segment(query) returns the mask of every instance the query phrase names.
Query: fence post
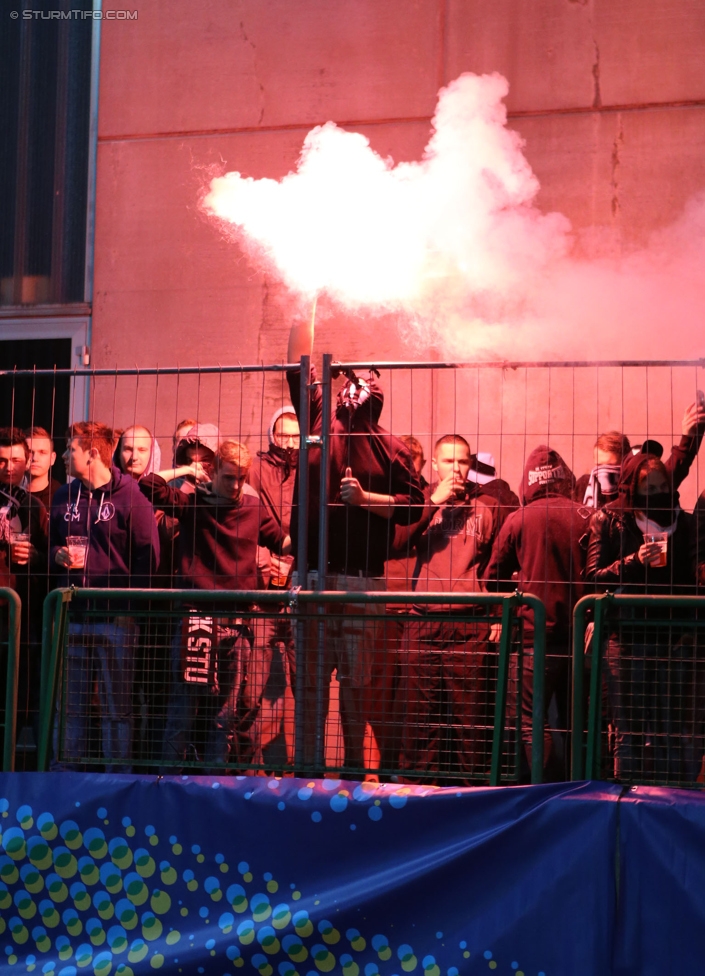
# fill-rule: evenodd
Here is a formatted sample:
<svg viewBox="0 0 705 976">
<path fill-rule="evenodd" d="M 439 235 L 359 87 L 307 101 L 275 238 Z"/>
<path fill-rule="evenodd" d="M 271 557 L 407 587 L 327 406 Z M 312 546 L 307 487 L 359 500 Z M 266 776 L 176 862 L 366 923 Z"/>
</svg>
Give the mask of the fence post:
<svg viewBox="0 0 705 976">
<path fill-rule="evenodd" d="M 533 692 L 531 784 L 537 784 L 543 782 L 544 750 L 544 699 L 546 646 L 546 613 L 544 604 L 539 598 L 522 595 L 521 599 L 532 607 L 534 618 L 533 669 Z"/>
<path fill-rule="evenodd" d="M 65 645 L 68 606 L 73 595 L 73 589 L 57 589 L 50 593 L 45 600 L 45 606 L 55 604 L 53 628 L 47 627 L 43 634 L 43 638 L 51 638 L 48 653 L 45 644 L 42 649 L 42 668 L 43 688 L 41 692 L 40 713 L 40 723 L 37 767 L 38 771 L 47 771 L 51 749 L 52 729 L 55 713 L 58 671 L 63 662 L 63 649 Z M 48 620 L 48 612 L 44 619 Z"/>
<path fill-rule="evenodd" d="M 318 520 L 318 588 L 321 592 L 327 589 L 326 581 L 328 565 L 329 484 L 331 411 L 331 374 L 332 354 L 325 353 L 322 360 L 321 393 L 320 489 Z M 321 774 L 325 763 L 325 728 L 326 716 L 323 705 L 324 697 L 326 646 L 325 622 L 326 614 L 324 605 L 318 603 L 317 610 L 318 619 L 317 625 L 316 668 L 314 772 Z"/>
<path fill-rule="evenodd" d="M 310 356 L 304 354 L 300 361 L 300 383 L 299 406 L 300 447 L 299 452 L 297 506 L 297 545 L 296 562 L 299 585 L 305 589 L 307 584 L 308 558 L 309 482 L 309 431 L 310 409 Z M 294 610 L 296 615 L 295 622 L 296 644 L 295 654 L 296 668 L 296 691 L 294 705 L 294 749 L 295 769 L 301 770 L 304 760 L 305 727 L 304 722 L 304 690 L 306 683 L 306 623 L 301 619 L 299 603 Z"/>
<path fill-rule="evenodd" d="M 600 778 L 602 722 L 602 680 L 603 634 L 605 613 L 609 608 L 611 594 L 605 594 L 595 598 L 595 617 L 592 643 L 590 692 L 587 749 L 586 766 L 586 776 L 590 779 Z"/>
<path fill-rule="evenodd" d="M 582 780 L 585 774 L 584 737 L 584 721 L 585 655 L 586 615 L 588 608 L 594 606 L 595 596 L 589 595 L 579 600 L 574 609 L 573 624 L 573 666 L 572 673 L 573 691 L 571 741 L 571 781 Z"/>
<path fill-rule="evenodd" d="M 13 773 L 15 766 L 16 724 L 18 681 L 18 667 L 20 648 L 20 634 L 21 602 L 18 594 L 10 588 L 1 588 L 0 596 L 7 601 L 8 615 L 6 677 L 5 718 L 3 753 L 3 771 Z"/>
<path fill-rule="evenodd" d="M 502 615 L 497 678 L 490 776 L 490 786 L 500 786 L 504 726 L 505 722 L 511 636 L 511 613 L 513 601 L 513 597 L 506 597 L 502 604 Z"/>
</svg>

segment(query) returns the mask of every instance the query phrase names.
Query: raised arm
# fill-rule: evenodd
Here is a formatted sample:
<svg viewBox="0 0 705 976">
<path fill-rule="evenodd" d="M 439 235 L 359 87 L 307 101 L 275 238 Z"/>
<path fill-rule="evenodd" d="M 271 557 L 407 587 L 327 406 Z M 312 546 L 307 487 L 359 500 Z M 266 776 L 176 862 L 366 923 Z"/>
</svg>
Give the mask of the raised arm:
<svg viewBox="0 0 705 976">
<path fill-rule="evenodd" d="M 149 474 L 140 479 L 139 488 L 142 493 L 148 500 L 154 508 L 166 511 L 177 518 L 193 503 L 193 496 L 169 486 L 164 478 L 158 474 Z"/>
<path fill-rule="evenodd" d="M 678 488 L 686 478 L 699 450 L 705 431 L 705 403 L 699 398 L 687 408 L 684 414 L 682 424 L 682 435 L 679 443 L 673 447 L 671 454 L 665 463 L 667 469 L 671 475 L 674 489 Z"/>
<path fill-rule="evenodd" d="M 200 462 L 194 462 L 187 465 L 182 465 L 175 468 L 162 470 L 155 473 L 166 482 L 170 482 L 182 478 L 188 478 L 196 483 L 205 483 L 211 480 L 210 476 Z"/>
</svg>

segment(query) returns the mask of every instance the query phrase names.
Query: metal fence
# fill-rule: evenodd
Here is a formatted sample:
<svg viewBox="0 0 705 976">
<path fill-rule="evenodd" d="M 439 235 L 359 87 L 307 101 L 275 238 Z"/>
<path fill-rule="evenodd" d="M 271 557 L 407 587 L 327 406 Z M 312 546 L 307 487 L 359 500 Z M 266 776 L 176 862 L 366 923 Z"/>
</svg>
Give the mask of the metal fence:
<svg viewBox="0 0 705 976">
<path fill-rule="evenodd" d="M 20 638 L 21 602 L 16 592 L 6 587 L 0 587 L 0 673 L 4 681 L 4 695 L 0 695 L 0 699 L 3 703 L 2 723 L 3 743 L 3 770 L 12 772 L 15 768 L 16 722 L 20 660 Z"/>
<path fill-rule="evenodd" d="M 490 456 L 496 475 L 518 492 L 526 459 L 537 444 L 546 443 L 557 449 L 576 475 L 592 467 L 595 438 L 607 428 L 624 430 L 636 446 L 648 438 L 662 441 L 665 456 L 680 436 L 680 414 L 705 385 L 704 360 L 669 362 L 498 362 L 488 363 L 336 362 L 327 353 L 319 364 L 316 381 L 308 382 L 310 360 L 299 363 L 159 368 L 6 371 L 0 374 L 0 425 L 43 426 L 55 437 L 58 452 L 67 422 L 79 419 L 101 420 L 118 431 L 133 425 L 148 427 L 163 456 L 162 468 L 169 467 L 175 427 L 184 418 L 217 425 L 221 437 L 245 442 L 253 453 L 268 451 L 267 429 L 272 412 L 291 403 L 286 371 L 299 369 L 302 382 L 294 390 L 302 425 L 298 470 L 298 508 L 290 508 L 298 544 L 294 555 L 305 590 L 331 589 L 330 575 L 305 576 L 303 568 L 330 567 L 331 519 L 343 504 L 331 491 L 330 470 L 336 444 L 327 421 L 335 412 L 335 397 L 344 373 L 380 370 L 385 403 L 381 421 L 390 436 L 406 434 L 418 438 L 428 459 L 423 473 L 433 482 L 432 457 L 434 443 L 445 434 L 461 434 L 473 450 Z M 178 611 L 161 612 L 142 626 L 140 642 L 156 660 L 152 670 L 162 668 L 162 691 L 135 672 L 141 694 L 133 760 L 152 769 L 160 728 L 166 721 L 165 687 Z M 369 611 L 362 626 L 357 622 L 364 643 L 367 631 L 383 630 L 383 646 L 394 645 L 396 679 L 417 690 L 420 678 L 403 674 L 402 662 L 424 647 L 430 660 L 436 638 L 412 627 L 421 623 L 409 613 L 409 603 L 395 593 L 403 612 L 384 612 L 382 622 Z M 546 750 L 557 752 L 560 767 L 571 726 L 567 648 L 547 651 L 547 660 L 563 683 L 549 694 Z M 395 558 L 389 533 L 382 579 L 387 592 L 367 606 L 392 605 L 391 592 L 414 587 L 415 552 L 410 548 L 405 558 Z M 273 656 L 275 677 L 285 689 L 287 716 L 292 714 L 292 678 L 301 664 L 290 650 Z M 342 643 L 328 612 L 314 615 L 308 602 L 308 645 L 323 632 L 325 645 Z M 697 458 L 681 491 L 683 505 L 690 509 L 701 491 Z M 493 664 L 495 641 L 488 641 L 485 699 L 494 703 L 492 684 L 500 663 Z M 40 602 L 32 589 L 22 594 L 24 619 L 38 623 Z M 307 429 L 312 396 L 320 397 L 321 432 Z M 154 586 L 181 585 L 172 566 L 153 575 Z M 327 688 L 318 680 L 317 696 L 340 695 L 337 668 L 332 668 L 333 680 Z M 331 769 L 343 769 L 343 737 L 339 731 L 336 756 L 323 756 Z M 289 602 L 291 576 L 281 590 L 263 589 L 272 595 L 272 606 Z M 45 575 L 47 588 L 55 582 L 48 549 L 45 564 L 33 567 L 34 576 Z M 38 705 L 31 687 L 18 707 L 29 718 Z M 311 768 L 321 768 L 322 734 L 317 728 Z M 509 711 L 521 677 L 514 670 L 507 677 Z M 452 729 L 438 736 L 440 752 L 447 755 L 455 737 Z M 295 744 L 295 729 L 282 747 L 289 767 Z M 452 716 L 446 691 L 441 691 L 438 706 L 447 719 Z M 461 629 L 447 647 L 468 644 Z M 68 617 L 53 604 L 60 627 L 68 626 Z M 517 713 L 513 734 L 520 739 L 522 721 Z M 262 625 L 274 623 L 273 613 L 259 616 Z M 305 640 L 298 622 L 293 644 Z M 517 770 L 505 766 L 501 776 L 514 777 Z M 36 633 L 27 638 L 37 649 L 40 640 Z M 364 749 L 380 748 L 366 737 Z M 464 623 L 468 629 L 479 623 L 474 618 Z M 305 503 L 314 493 L 318 506 Z M 356 769 L 373 768 L 358 761 Z M 324 675 L 330 663 L 322 658 Z M 93 706 L 100 704 L 94 689 Z M 505 580 L 509 590 L 517 581 Z"/>
<path fill-rule="evenodd" d="M 436 596 L 396 592 L 392 608 L 387 594 L 374 593 L 85 590 L 55 590 L 46 600 L 39 769 L 56 768 L 90 767 L 160 771 L 242 772 L 394 778 L 412 782 L 500 783 L 543 778 L 543 688 L 545 621 L 542 603 L 530 597 L 465 594 L 454 598 L 454 613 L 445 613 Z M 531 726 L 521 729 L 522 667 L 530 657 L 533 705 Z M 531 608 L 535 624 L 533 648 L 524 649 L 518 608 Z M 331 702 L 331 671 L 337 671 L 337 701 Z M 495 644 L 489 641 L 491 623 L 502 627 Z M 287 676 L 294 693 L 287 702 Z"/>
<path fill-rule="evenodd" d="M 637 596 L 606 594 L 584 597 L 575 608 L 573 667 L 574 723 L 572 765 L 572 779 L 592 778 L 632 783 L 678 786 L 702 785 L 705 754 L 705 598 L 694 596 Z"/>
</svg>

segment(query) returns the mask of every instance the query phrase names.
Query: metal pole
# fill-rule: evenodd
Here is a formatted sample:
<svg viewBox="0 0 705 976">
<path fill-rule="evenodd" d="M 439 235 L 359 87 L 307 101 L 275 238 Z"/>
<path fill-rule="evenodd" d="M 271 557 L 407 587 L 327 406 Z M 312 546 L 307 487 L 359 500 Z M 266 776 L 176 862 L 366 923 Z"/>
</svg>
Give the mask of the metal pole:
<svg viewBox="0 0 705 976">
<path fill-rule="evenodd" d="M 16 728 L 18 685 L 18 670 L 20 647 L 20 633 L 21 603 L 18 594 L 10 588 L 1 588 L 0 596 L 7 601 L 8 623 L 5 712 L 4 744 L 3 755 L 3 771 L 13 773 L 15 764 Z"/>
<path fill-rule="evenodd" d="M 498 786 L 501 782 L 501 771 L 504 727 L 505 723 L 509 668 L 509 660 L 511 648 L 512 611 L 515 598 L 508 596 L 503 598 L 500 642 L 496 691 L 490 777 L 490 786 Z M 521 714 L 520 690 L 518 702 L 518 713 Z M 519 736 L 521 741 L 521 730 Z"/>
<path fill-rule="evenodd" d="M 47 771 L 51 752 L 52 731 L 56 710 L 58 673 L 65 664 L 65 649 L 69 604 L 75 592 L 73 589 L 62 588 L 54 591 L 48 595 L 47 601 L 51 601 L 54 613 L 54 625 L 51 634 L 51 646 L 44 675 L 44 696 L 41 702 L 40 729 L 37 767 L 39 771 Z M 44 662 L 45 649 L 43 648 L 42 657 Z"/>
<path fill-rule="evenodd" d="M 543 779 L 544 751 L 544 697 L 546 654 L 546 614 L 545 607 L 541 600 L 524 593 L 521 598 L 523 602 L 532 607 L 534 614 L 533 681 L 532 749 L 532 763 L 531 780 L 532 784 L 542 783 Z"/>
<path fill-rule="evenodd" d="M 325 582 L 328 566 L 328 507 L 330 451 L 331 405 L 331 374 L 332 354 L 324 354 L 323 358 L 321 384 L 322 401 L 320 472 L 318 556 L 319 590 L 325 590 Z"/>
<path fill-rule="evenodd" d="M 595 599 L 595 613 L 591 660 L 590 692 L 586 768 L 586 778 L 591 779 L 600 779 L 601 754 L 602 718 L 602 681 L 603 639 L 605 616 L 612 598 L 611 594 L 605 594 Z"/>
<path fill-rule="evenodd" d="M 300 441 L 297 496 L 297 531 L 298 535 L 296 560 L 299 583 L 305 589 L 307 584 L 308 562 L 309 473 L 310 372 L 310 356 L 304 354 L 300 361 L 299 422 L 300 430 Z M 296 645 L 295 651 L 296 671 L 295 687 L 294 736 L 295 768 L 300 771 L 304 763 L 305 747 L 305 698 L 306 676 L 306 622 L 301 617 L 300 610 L 297 604 L 295 611 Z"/>
<path fill-rule="evenodd" d="M 590 595 L 581 599 L 575 606 L 573 618 L 573 666 L 572 670 L 573 688 L 573 694 L 571 756 L 571 779 L 575 781 L 584 779 L 584 711 L 585 647 L 586 615 L 587 609 L 594 604 L 594 596 Z"/>
<path fill-rule="evenodd" d="M 330 451 L 331 406 L 331 374 L 332 354 L 324 354 L 322 364 L 321 391 L 320 487 L 318 521 L 318 589 L 322 591 L 326 590 L 326 578 L 328 567 L 328 548 L 329 520 L 328 516 Z M 324 684 L 328 677 L 325 672 L 326 648 L 326 617 L 324 604 L 319 604 L 317 608 L 318 619 L 317 625 L 316 671 L 314 768 L 317 774 L 322 774 L 325 763 L 325 726 L 326 716 L 324 708 Z"/>
</svg>

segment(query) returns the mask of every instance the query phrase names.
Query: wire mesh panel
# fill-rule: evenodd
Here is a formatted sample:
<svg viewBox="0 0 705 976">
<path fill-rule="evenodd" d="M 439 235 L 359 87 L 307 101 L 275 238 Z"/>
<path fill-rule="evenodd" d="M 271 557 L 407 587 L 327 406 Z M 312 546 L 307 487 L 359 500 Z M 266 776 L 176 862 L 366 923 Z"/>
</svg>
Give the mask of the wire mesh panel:
<svg viewBox="0 0 705 976">
<path fill-rule="evenodd" d="M 584 672 L 577 682 L 586 694 L 589 686 L 586 759 L 587 775 L 621 782 L 690 787 L 702 784 L 705 749 L 705 599 L 697 597 L 632 597 L 619 595 L 587 599 L 576 616 L 580 625 L 587 617 L 586 605 L 596 607 L 594 631 L 588 630 L 588 655 L 576 655 L 577 667 Z M 582 777 L 581 757 L 574 754 L 574 777 Z M 576 728 L 576 743 L 583 739 Z"/>
<path fill-rule="evenodd" d="M 161 772 L 190 767 L 205 772 L 268 772 L 435 783 L 527 782 L 536 770 L 535 717 L 521 690 L 525 657 L 518 597 L 466 599 L 467 611 L 451 615 L 435 605 L 429 613 L 411 608 L 412 596 L 404 593 L 406 608 L 390 607 L 368 595 L 292 591 L 284 595 L 244 593 L 125 591 L 58 591 L 47 600 L 40 766 L 74 769 L 88 767 Z M 541 711 L 543 669 L 531 688 Z M 534 647 L 542 652 L 543 632 L 539 622 Z M 538 745 L 540 780 L 542 742 Z"/>
</svg>

